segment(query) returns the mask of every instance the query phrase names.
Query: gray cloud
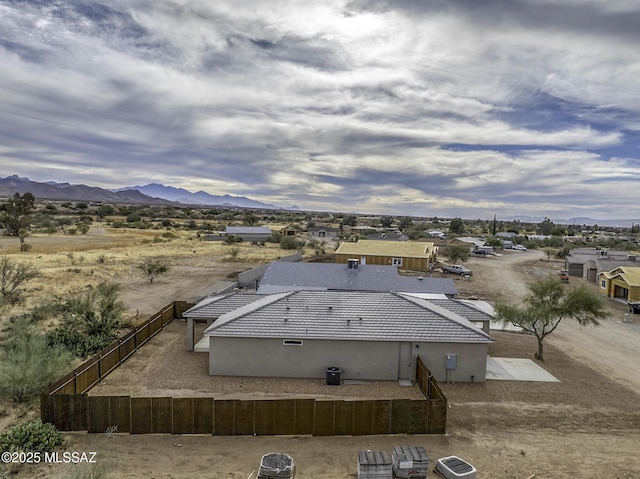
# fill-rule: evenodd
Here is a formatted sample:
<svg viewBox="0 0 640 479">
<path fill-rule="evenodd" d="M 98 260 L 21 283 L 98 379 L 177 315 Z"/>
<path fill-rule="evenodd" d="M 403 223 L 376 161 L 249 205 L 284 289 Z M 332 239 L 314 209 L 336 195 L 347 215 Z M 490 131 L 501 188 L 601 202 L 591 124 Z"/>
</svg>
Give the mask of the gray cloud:
<svg viewBox="0 0 640 479">
<path fill-rule="evenodd" d="M 111 187 L 154 181 L 221 194 L 241 194 L 268 202 L 312 208 L 397 213 L 433 211 L 469 216 L 553 211 L 595 216 L 609 213 L 613 204 L 637 204 L 637 199 L 628 187 L 613 197 L 609 190 L 639 180 L 637 132 L 639 128 L 640 99 L 636 92 L 640 61 L 635 45 L 640 9 L 629 1 L 598 2 L 585 0 L 531 1 L 323 2 L 317 5 L 302 1 L 258 3 L 159 0 L 3 2 L 0 8 L 0 165 L 7 174 L 17 173 L 38 180 L 72 181 Z M 640 216 L 639 210 L 625 210 L 626 217 Z"/>
</svg>

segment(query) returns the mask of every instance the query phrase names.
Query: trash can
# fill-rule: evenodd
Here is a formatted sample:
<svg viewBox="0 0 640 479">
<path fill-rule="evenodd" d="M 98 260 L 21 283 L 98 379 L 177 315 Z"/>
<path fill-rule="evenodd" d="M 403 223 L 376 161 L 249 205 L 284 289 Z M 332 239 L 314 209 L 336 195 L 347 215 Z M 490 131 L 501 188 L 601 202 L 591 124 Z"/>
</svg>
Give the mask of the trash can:
<svg viewBox="0 0 640 479">
<path fill-rule="evenodd" d="M 341 377 L 340 379 L 341 372 L 340 368 L 336 367 L 328 367 L 326 370 L 326 385 L 331 386 L 340 386 L 341 382 Z"/>
</svg>

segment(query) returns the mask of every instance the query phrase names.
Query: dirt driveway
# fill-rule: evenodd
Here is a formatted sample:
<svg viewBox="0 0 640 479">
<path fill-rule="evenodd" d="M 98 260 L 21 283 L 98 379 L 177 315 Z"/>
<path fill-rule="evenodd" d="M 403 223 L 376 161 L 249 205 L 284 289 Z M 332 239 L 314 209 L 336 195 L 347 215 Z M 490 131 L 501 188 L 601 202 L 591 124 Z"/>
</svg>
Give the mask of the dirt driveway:
<svg viewBox="0 0 640 479">
<path fill-rule="evenodd" d="M 602 297 L 604 303 L 609 315 L 599 326 L 580 326 L 576 321 L 564 320 L 555 332 L 546 339 L 546 344 L 553 345 L 600 372 L 626 386 L 640 393 L 640 315 L 628 315 L 629 322 L 623 322 L 624 316 L 628 311 L 624 303 Z M 556 274 L 563 264 L 559 261 L 547 262 L 541 251 L 507 252 L 501 257 L 471 259 L 467 266 L 474 272 L 470 282 L 460 281 L 455 282 L 462 295 L 474 295 L 484 299 L 510 301 L 527 293 L 526 285 L 539 277 L 529 272 L 534 268 Z M 570 287 L 585 284 L 598 295 L 597 286 L 578 278 L 570 277 Z"/>
<path fill-rule="evenodd" d="M 560 379 L 560 383 L 537 383 L 492 381 L 482 384 L 443 384 L 449 400 L 448 433 L 444 435 L 337 437 L 230 437 L 69 433 L 67 449 L 71 451 L 97 451 L 98 467 L 104 467 L 107 477 L 130 478 L 248 478 L 258 465 L 262 454 L 275 451 L 291 453 L 298 467 L 297 478 L 342 479 L 357 477 L 356 456 L 358 451 L 368 449 L 391 451 L 395 445 L 419 445 L 425 447 L 432 462 L 446 455 L 459 455 L 475 465 L 480 479 L 640 478 L 640 412 L 638 408 L 640 383 L 637 379 L 640 350 L 638 322 L 619 324 L 623 312 L 618 305 L 611 305 L 611 315 L 599 328 L 578 328 L 568 322 L 550 338 L 543 367 Z M 500 258 L 470 260 L 468 265 L 474 274 L 470 281 L 456 280 L 462 297 L 477 297 L 488 300 L 506 300 L 522 294 L 528 282 L 536 278 L 526 272 L 532 265 L 553 269 L 554 265 L 544 265 L 539 252 L 505 254 Z M 493 356 L 532 357 L 536 342 L 529 336 L 511 333 L 496 333 L 490 352 Z M 16 477 L 60 478 L 72 476 L 75 471 L 71 465 L 57 464 L 22 468 Z M 178 287 L 187 288 L 190 276 L 197 279 L 192 284 L 193 289 L 207 287 L 203 270 L 191 270 L 186 266 Z M 176 285 L 164 284 L 166 298 L 177 295 Z M 146 305 L 144 293 L 138 300 Z"/>
</svg>

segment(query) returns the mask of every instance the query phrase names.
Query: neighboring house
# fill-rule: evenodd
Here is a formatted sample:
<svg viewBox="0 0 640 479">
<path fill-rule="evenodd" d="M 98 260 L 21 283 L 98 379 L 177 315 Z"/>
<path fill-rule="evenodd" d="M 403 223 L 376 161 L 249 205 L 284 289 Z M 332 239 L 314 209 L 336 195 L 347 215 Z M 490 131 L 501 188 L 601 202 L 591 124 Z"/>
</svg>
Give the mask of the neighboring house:
<svg viewBox="0 0 640 479">
<path fill-rule="evenodd" d="M 514 232 L 497 232 L 495 236 L 498 237 L 503 238 L 507 238 L 511 239 L 517 236 L 518 236 L 518 234 Z"/>
<path fill-rule="evenodd" d="M 387 293 L 332 291 L 296 291 L 256 297 L 255 301 L 221 315 L 218 311 L 208 312 L 216 301 L 206 300 L 184 313 L 187 318 L 216 319 L 203 333 L 209 340 L 209 374 L 214 375 L 280 377 L 324 378 L 328 368 L 339 368 L 343 379 L 360 380 L 410 380 L 415 377 L 416 359 L 419 355 L 438 381 L 484 382 L 486 377 L 486 358 L 489 344 L 494 340 L 465 317 L 466 305 L 453 299 L 428 300 L 407 293 Z M 484 314 L 479 310 L 474 309 L 473 316 Z"/>
<path fill-rule="evenodd" d="M 243 241 L 260 242 L 265 241 L 273 235 L 270 229 L 266 227 L 243 227 L 227 226 L 224 235 L 227 236 L 233 236 L 241 238 Z"/>
<path fill-rule="evenodd" d="M 387 241 L 361 240 L 356 243 L 346 242 L 342 243 L 336 251 L 336 262 L 345 264 L 351 259 L 357 259 L 361 265 L 373 264 L 378 265 L 389 265 L 408 270 L 427 271 L 437 262 L 437 254 L 438 248 L 431 242 Z"/>
<path fill-rule="evenodd" d="M 614 251 L 604 250 L 600 248 L 574 248 L 565 260 L 567 271 L 569 276 L 581 277 L 586 280 L 593 283 L 597 281 L 598 274 L 604 271 L 609 271 L 615 268 L 636 260 L 636 256 L 632 255 L 626 251 Z"/>
<path fill-rule="evenodd" d="M 453 279 L 448 278 L 436 278 L 417 276 L 404 276 L 399 274 L 397 267 L 384 265 L 361 265 L 357 263 L 351 265 L 322 263 L 307 263 L 301 262 L 295 263 L 273 262 L 268 267 L 259 282 L 257 294 L 271 294 L 289 291 L 306 290 L 339 290 L 443 294 L 449 297 L 455 296 L 457 292 Z"/>
<path fill-rule="evenodd" d="M 608 297 L 622 299 L 628 301 L 640 301 L 640 266 L 630 267 L 626 266 L 622 266 L 607 272 L 603 272 L 598 275 L 598 282 L 600 291 Z"/>
<path fill-rule="evenodd" d="M 323 239 L 324 238 L 337 238 L 340 234 L 340 229 L 336 228 L 320 226 L 315 226 L 308 229 L 310 237 Z"/>
<path fill-rule="evenodd" d="M 284 236 L 291 236 L 295 237 L 297 234 L 297 233 L 296 229 L 289 226 L 285 227 L 284 227 L 278 232 Z"/>
</svg>

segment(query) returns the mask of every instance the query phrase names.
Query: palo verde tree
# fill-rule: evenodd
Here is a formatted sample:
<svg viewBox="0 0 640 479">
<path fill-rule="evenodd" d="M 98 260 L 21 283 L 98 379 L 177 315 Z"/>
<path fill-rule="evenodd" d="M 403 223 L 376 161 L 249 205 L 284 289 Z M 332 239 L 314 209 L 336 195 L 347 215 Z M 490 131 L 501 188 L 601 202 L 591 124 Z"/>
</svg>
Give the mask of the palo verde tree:
<svg viewBox="0 0 640 479">
<path fill-rule="evenodd" d="M 528 286 L 529 294 L 525 297 L 522 305 L 499 303 L 495 305 L 496 316 L 499 321 L 511 323 L 534 335 L 537 339 L 538 345 L 538 350 L 535 356 L 538 360 L 544 361 L 543 340 L 550 334 L 554 332 L 564 318 L 575 319 L 580 325 L 599 324 L 598 320 L 605 316 L 600 299 L 583 285 L 570 291 L 555 277 L 548 278 L 536 281 Z"/>
<path fill-rule="evenodd" d="M 72 359 L 69 353 L 59 346 L 49 346 L 45 335 L 35 329 L 28 318 L 22 317 L 12 321 L 7 340 L 0 346 L 0 394 L 9 397 L 16 402 L 26 402 L 39 395 L 44 387 L 64 374 L 71 363 Z"/>
<path fill-rule="evenodd" d="M 24 238 L 26 237 L 26 230 L 29 225 L 30 215 L 34 207 L 35 201 L 34 195 L 28 192 L 23 195 L 16 193 L 6 203 L 1 206 L 0 217 L 0 222 L 4 225 L 6 232 L 9 236 L 16 236 L 20 237 L 21 243 L 21 251 L 25 250 Z"/>
</svg>

